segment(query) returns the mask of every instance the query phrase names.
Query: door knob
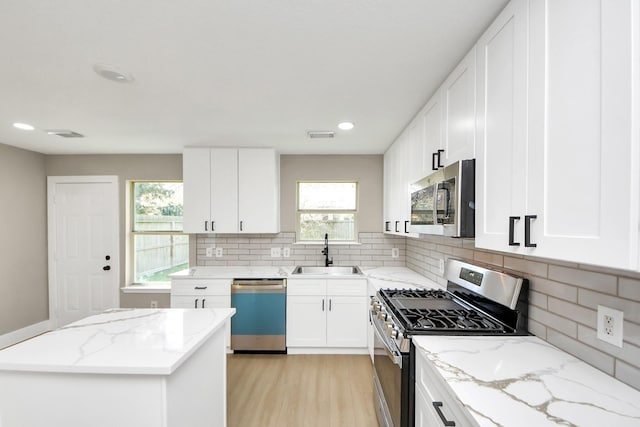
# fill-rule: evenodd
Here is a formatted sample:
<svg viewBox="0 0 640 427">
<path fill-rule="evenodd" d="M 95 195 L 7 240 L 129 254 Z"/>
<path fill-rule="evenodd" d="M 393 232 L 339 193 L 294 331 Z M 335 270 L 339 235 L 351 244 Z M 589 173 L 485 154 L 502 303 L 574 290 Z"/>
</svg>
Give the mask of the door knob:
<svg viewBox="0 0 640 427">
<path fill-rule="evenodd" d="M 105 258 L 107 261 L 111 259 L 110 255 L 106 255 Z"/>
<path fill-rule="evenodd" d="M 108 265 L 107 265 L 103 267 L 103 270 L 106 271 L 110 270 L 112 268 Z"/>
</svg>

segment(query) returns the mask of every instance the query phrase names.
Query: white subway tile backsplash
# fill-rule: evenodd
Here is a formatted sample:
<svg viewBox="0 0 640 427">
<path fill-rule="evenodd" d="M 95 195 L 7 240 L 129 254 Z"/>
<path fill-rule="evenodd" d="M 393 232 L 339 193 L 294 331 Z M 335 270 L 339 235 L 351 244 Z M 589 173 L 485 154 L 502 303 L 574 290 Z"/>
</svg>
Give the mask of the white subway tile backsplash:
<svg viewBox="0 0 640 427">
<path fill-rule="evenodd" d="M 580 325 L 578 333 L 578 340 L 595 348 L 601 351 L 609 353 L 616 358 L 628 363 L 633 363 L 640 360 L 640 347 L 635 346 L 626 342 L 624 343 L 622 348 L 614 346 L 610 344 L 597 339 L 596 330 Z"/>
</svg>

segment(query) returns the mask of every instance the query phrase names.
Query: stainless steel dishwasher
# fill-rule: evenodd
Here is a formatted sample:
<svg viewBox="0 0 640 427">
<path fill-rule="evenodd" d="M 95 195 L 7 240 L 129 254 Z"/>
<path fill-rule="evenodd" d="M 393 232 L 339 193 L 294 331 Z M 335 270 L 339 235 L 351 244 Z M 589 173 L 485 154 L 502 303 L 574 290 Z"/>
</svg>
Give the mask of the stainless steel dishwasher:
<svg viewBox="0 0 640 427">
<path fill-rule="evenodd" d="M 271 352 L 286 353 L 286 279 L 234 279 L 231 288 L 231 306 L 236 309 L 236 313 L 231 320 L 231 349 L 237 352 Z"/>
</svg>

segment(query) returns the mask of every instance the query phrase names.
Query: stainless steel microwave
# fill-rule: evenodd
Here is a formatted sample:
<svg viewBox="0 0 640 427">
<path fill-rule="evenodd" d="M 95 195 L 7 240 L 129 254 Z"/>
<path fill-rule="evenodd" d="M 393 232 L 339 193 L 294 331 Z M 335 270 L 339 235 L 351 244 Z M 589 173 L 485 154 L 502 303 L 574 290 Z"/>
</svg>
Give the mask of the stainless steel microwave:
<svg viewBox="0 0 640 427">
<path fill-rule="evenodd" d="M 411 212 L 410 231 L 416 233 L 441 235 L 455 237 L 474 237 L 475 233 L 475 159 L 469 159 L 456 162 L 427 176 L 411 185 Z"/>
</svg>

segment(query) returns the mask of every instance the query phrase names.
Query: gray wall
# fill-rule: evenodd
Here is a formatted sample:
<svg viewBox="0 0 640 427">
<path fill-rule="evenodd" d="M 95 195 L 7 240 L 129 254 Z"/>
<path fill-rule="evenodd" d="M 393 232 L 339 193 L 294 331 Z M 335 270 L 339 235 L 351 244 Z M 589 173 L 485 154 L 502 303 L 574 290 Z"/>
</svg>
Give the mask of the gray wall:
<svg viewBox="0 0 640 427">
<path fill-rule="evenodd" d="M 355 180 L 359 182 L 359 203 L 358 232 L 379 232 L 382 228 L 383 168 L 383 155 L 282 155 L 280 161 L 281 232 L 296 231 L 296 182 L 303 180 Z"/>
<path fill-rule="evenodd" d="M 126 272 L 126 253 L 125 249 L 127 236 L 125 227 L 126 223 L 126 188 L 127 180 L 182 180 L 182 155 L 51 155 L 46 157 L 46 176 L 100 175 L 117 175 L 119 180 L 119 212 L 120 230 L 119 234 L 120 250 L 120 287 L 127 285 Z M 125 307 L 149 307 L 151 299 L 158 301 L 160 307 L 168 307 L 168 296 L 160 294 L 127 294 L 120 292 L 120 306 Z"/>
<path fill-rule="evenodd" d="M 438 272 L 438 260 L 452 257 L 478 261 L 509 269 L 529 279 L 530 283 L 529 328 L 533 334 L 570 353 L 601 370 L 640 390 L 640 273 L 598 267 L 531 257 L 526 257 L 476 249 L 473 239 L 456 239 L 422 235 L 420 239 L 406 238 L 406 263 L 408 267 L 442 284 L 447 283 Z M 596 339 L 596 321 L 597 305 L 604 305 L 624 312 L 624 344 L 622 349 Z"/>
<path fill-rule="evenodd" d="M 3 204 L 0 210 L 0 223 L 3 227 L 0 242 L 0 335 L 34 324 L 48 320 L 47 237 L 45 155 L 0 144 L 0 196 Z"/>
</svg>

